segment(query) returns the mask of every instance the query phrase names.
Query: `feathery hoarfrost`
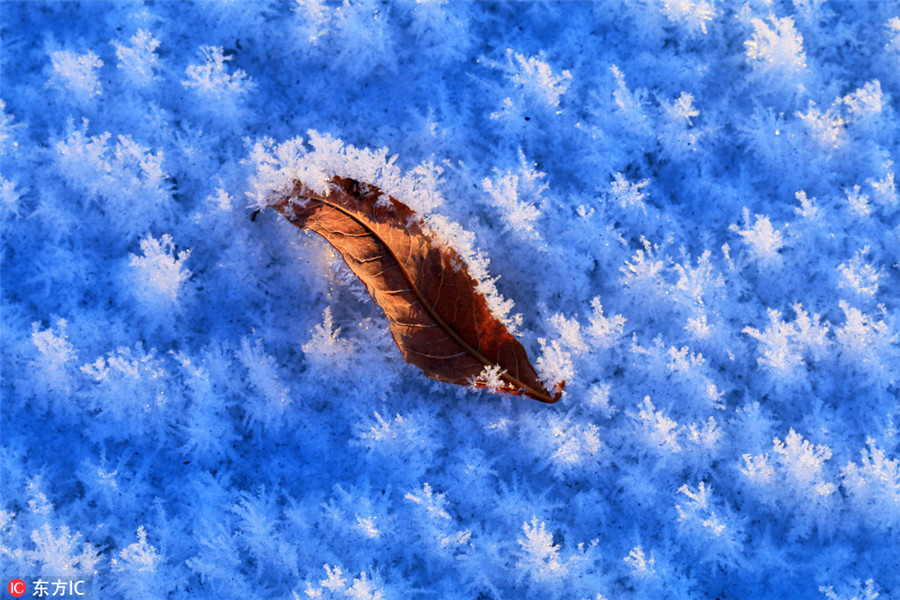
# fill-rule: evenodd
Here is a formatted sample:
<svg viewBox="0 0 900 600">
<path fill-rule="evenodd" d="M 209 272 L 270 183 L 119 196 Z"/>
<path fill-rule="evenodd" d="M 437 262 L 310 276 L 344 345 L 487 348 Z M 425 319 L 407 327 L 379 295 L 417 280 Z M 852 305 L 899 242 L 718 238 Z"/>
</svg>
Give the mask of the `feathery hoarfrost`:
<svg viewBox="0 0 900 600">
<path fill-rule="evenodd" d="M 830 343 L 828 337 L 829 324 L 820 322 L 820 315 L 814 314 L 811 318 L 799 303 L 793 306 L 795 318 L 792 322 L 783 321 L 781 312 L 774 309 L 767 309 L 769 324 L 763 332 L 748 326 L 742 331 L 758 341 L 760 356 L 757 361 L 774 383 L 779 386 L 803 385 L 808 383 L 805 367 L 807 359 L 818 359 L 824 357 Z"/>
<path fill-rule="evenodd" d="M 651 182 L 648 178 L 636 183 L 627 181 L 625 177 L 621 172 L 614 173 L 614 179 L 610 186 L 608 198 L 616 203 L 628 214 L 633 214 L 639 212 L 646 215 L 647 211 L 644 201 L 645 195 L 642 190 Z"/>
<path fill-rule="evenodd" d="M 447 512 L 445 495 L 441 493 L 434 493 L 430 485 L 425 482 L 420 493 L 416 494 L 410 492 L 405 495 L 404 499 L 418 506 L 414 517 L 418 529 L 419 543 L 426 548 L 430 546 L 433 553 L 440 557 L 451 559 L 460 554 L 466 553 L 470 544 L 471 532 L 455 530 L 453 517 Z"/>
<path fill-rule="evenodd" d="M 842 484 L 849 494 L 851 503 L 859 510 L 860 517 L 864 523 L 879 530 L 896 529 L 900 522 L 900 459 L 887 457 L 886 452 L 877 446 L 875 440 L 869 438 L 866 442 L 866 448 L 860 451 L 860 463 L 848 462 L 841 470 Z"/>
<path fill-rule="evenodd" d="M 727 507 L 719 509 L 714 502 L 711 489 L 705 482 L 701 481 L 695 491 L 686 484 L 678 488 L 680 504 L 676 504 L 679 528 L 689 546 L 699 554 L 699 560 L 703 563 L 709 563 L 726 568 L 733 568 L 742 560 L 743 540 L 743 529 L 738 520 Z"/>
<path fill-rule="evenodd" d="M 521 549 L 520 554 L 521 558 L 516 564 L 528 577 L 537 582 L 561 581 L 567 573 L 567 569 L 560 556 L 560 546 L 553 544 L 553 535 L 546 531 L 546 524 L 535 517 L 530 523 L 526 522 L 522 526 L 522 537 L 517 540 Z"/>
<path fill-rule="evenodd" d="M 806 54 L 803 45 L 803 37 L 797 29 L 793 17 L 780 18 L 770 16 L 766 18 L 754 17 L 749 20 L 753 28 L 753 32 L 749 39 L 744 42 L 746 59 L 754 70 L 753 80 L 763 82 L 777 91 L 783 90 L 793 94 L 804 92 L 804 79 L 808 69 Z"/>
<path fill-rule="evenodd" d="M 158 439 L 162 438 L 168 426 L 167 411 L 171 409 L 169 389 L 169 374 L 162 359 L 152 350 L 146 351 L 139 341 L 134 348 L 121 347 L 98 358 L 93 362 L 82 365 L 80 369 L 86 378 L 91 391 L 85 394 L 87 407 L 101 416 L 106 427 L 98 425 L 99 430 L 106 436 L 122 441 L 132 436 L 148 435 Z"/>
<path fill-rule="evenodd" d="M 296 0 L 294 8 L 296 18 L 294 31 L 300 41 L 297 48 L 304 53 L 323 52 L 327 58 L 355 77 L 364 77 L 373 72 L 386 71 L 395 72 L 397 68 L 396 35 L 393 26 L 395 22 L 392 7 L 372 0 L 362 0 L 358 2 L 344 2 L 330 6 L 319 0 Z"/>
<path fill-rule="evenodd" d="M 280 429 L 285 426 L 282 418 L 288 406 L 292 401 L 289 386 L 282 382 L 279 376 L 276 360 L 266 352 L 261 340 L 256 338 L 251 346 L 250 339 L 244 338 L 236 355 L 239 362 L 247 371 L 242 380 L 250 391 L 248 401 L 244 406 L 245 422 L 251 429 L 260 426 L 264 429 L 274 428 Z"/>
<path fill-rule="evenodd" d="M 140 303 L 151 307 L 151 312 L 157 314 L 167 311 L 178 312 L 179 295 L 187 279 L 191 276 L 191 272 L 183 266 L 190 255 L 190 250 L 175 251 L 171 235 L 165 233 L 161 238 L 147 237 L 140 241 L 142 256 L 131 255 L 129 265 L 133 270 L 135 292 Z"/>
<path fill-rule="evenodd" d="M 562 113 L 559 109 L 562 96 L 566 95 L 572 76 L 570 70 L 564 70 L 556 74 L 549 63 L 536 56 L 528 57 L 508 47 L 504 62 L 487 59 L 485 64 L 504 73 L 507 81 L 492 87 L 498 103 L 493 107 L 497 110 L 490 113 L 490 118 L 498 122 L 503 131 L 512 137 L 520 136 L 524 127 L 533 117 L 552 120 Z"/>
<path fill-rule="evenodd" d="M 663 102 L 662 106 L 665 124 L 659 140 L 663 148 L 663 155 L 670 159 L 683 160 L 691 158 L 700 148 L 701 133 L 694 125 L 693 119 L 697 119 L 701 112 L 693 105 L 694 98 L 690 93 L 682 92 L 673 102 Z"/>
<path fill-rule="evenodd" d="M 707 35 L 707 24 L 717 17 L 717 13 L 714 2 L 706 0 L 664 0 L 662 9 L 666 17 L 672 22 L 684 27 L 690 37 L 695 37 L 700 33 Z"/>
<path fill-rule="evenodd" d="M 547 190 L 547 185 L 539 180 L 546 175 L 528 168 L 524 156 L 520 151 L 519 157 L 521 164 L 518 172 L 511 170 L 501 174 L 498 170 L 495 179 L 485 178 L 482 183 L 483 189 L 490 197 L 492 202 L 497 208 L 502 220 L 504 229 L 523 239 L 540 238 L 540 233 L 535 227 L 535 223 L 541 214 L 540 206 L 543 192 Z"/>
<path fill-rule="evenodd" d="M 35 549 L 27 554 L 28 563 L 35 566 L 41 575 L 78 576 L 88 577 L 94 572 L 94 568 L 100 561 L 97 549 L 90 544 L 81 542 L 82 533 L 71 534 L 68 527 L 62 526 L 58 528 L 58 535 L 49 524 L 45 524 L 32 532 L 30 537 Z"/>
<path fill-rule="evenodd" d="M 827 445 L 814 445 L 791 429 L 783 441 L 776 437 L 772 443 L 772 458 L 768 453 L 754 456 L 747 454 L 743 455 L 744 467 L 740 470 L 748 487 L 758 501 L 773 510 L 791 513 L 789 537 L 807 537 L 814 529 L 820 537 L 830 535 L 836 525 L 834 519 L 838 506 L 838 492 L 836 483 L 827 479 L 826 462 L 832 458 L 832 451 Z"/>
<path fill-rule="evenodd" d="M 841 359 L 853 372 L 860 372 L 880 388 L 886 388 L 896 382 L 900 365 L 900 349 L 897 344 L 900 334 L 892 331 L 884 320 L 878 320 L 842 300 L 838 302 L 845 316 L 845 323 L 840 327 L 835 329 L 835 336 Z M 885 311 L 882 305 L 878 312 Z"/>
<path fill-rule="evenodd" d="M 546 62 L 535 57 L 528 58 L 508 48 L 506 53 L 507 65 L 505 69 L 514 85 L 524 95 L 531 98 L 537 104 L 555 108 L 559 106 L 561 96 L 565 94 L 573 75 L 567 70 L 562 70 L 558 75 L 554 74 L 550 65 Z"/>
<path fill-rule="evenodd" d="M 92 577 L 96 596 L 123 598 L 264 597 L 308 599 L 753 598 L 892 599 L 900 598 L 900 408 L 898 113 L 900 106 L 900 14 L 895 3 L 726 1 L 459 3 L 446 0 L 111 3 L 6 0 L 3 4 L 0 106 L 0 369 L 0 478 L 0 563 L 11 577 Z M 278 223 L 263 209 L 298 180 L 321 194 L 335 174 L 371 183 L 406 204 L 465 259 L 497 317 L 514 330 L 545 381 L 567 380 L 565 397 L 552 406 L 407 376 L 382 316 L 339 257 L 321 242 Z"/>
<path fill-rule="evenodd" d="M 772 225 L 770 218 L 765 215 L 756 215 L 751 227 L 749 210 L 744 207 L 743 218 L 746 229 L 739 229 L 737 225 L 733 225 L 729 228 L 741 237 L 754 261 L 764 268 L 774 268 L 780 265 L 782 260 L 781 253 L 784 244 L 782 232 Z"/>
<path fill-rule="evenodd" d="M 292 597 L 298 600 L 304 599 L 341 600 L 388 600 L 397 596 L 388 590 L 377 573 L 371 580 L 365 571 L 361 572 L 357 577 L 345 576 L 340 566 L 331 566 L 326 563 L 323 567 L 326 575 L 325 579 L 318 580 L 315 584 L 308 582 L 302 592 L 294 592 Z"/>
<path fill-rule="evenodd" d="M 156 51 L 162 43 L 146 30 L 140 29 L 129 39 L 129 45 L 113 42 L 118 60 L 118 68 L 122 69 L 130 83 L 136 87 L 143 88 L 153 84 L 159 77 L 156 72 L 159 68 L 159 60 Z"/>
<path fill-rule="evenodd" d="M 59 319 L 56 324 L 55 331 L 51 329 L 39 330 L 39 322 L 33 323 L 31 339 L 39 354 L 31 364 L 35 374 L 35 390 L 38 395 L 44 398 L 55 397 L 63 398 L 71 392 L 73 383 L 73 369 L 77 356 L 76 350 L 65 334 L 67 323 L 64 319 Z"/>
<path fill-rule="evenodd" d="M 387 467 L 402 468 L 402 473 L 398 473 L 401 481 L 420 477 L 426 470 L 438 449 L 437 440 L 433 437 L 438 427 L 433 416 L 423 408 L 406 414 L 396 414 L 391 418 L 386 418 L 376 411 L 369 417 L 358 421 L 356 434 L 350 443 L 365 448 L 367 457 L 375 464 L 383 463 Z"/>
<path fill-rule="evenodd" d="M 828 600 L 874 600 L 877 598 L 883 597 L 881 592 L 877 591 L 879 588 L 871 578 L 863 582 L 855 580 L 846 585 L 839 585 L 840 593 L 836 592 L 833 585 L 823 586 L 819 586 L 819 592 Z"/>
<path fill-rule="evenodd" d="M 150 599 L 166 597 L 165 591 L 166 583 L 161 581 L 159 570 L 164 562 L 164 558 L 153 545 L 148 543 L 146 529 L 141 525 L 137 530 L 137 541 L 124 548 L 118 553 L 118 557 L 110 560 L 111 570 L 116 575 L 113 585 L 109 588 L 122 597 L 130 599 L 145 598 Z"/>
<path fill-rule="evenodd" d="M 118 135 L 113 146 L 110 142 L 113 135 L 107 131 L 95 136 L 86 135 L 89 123 L 85 118 L 79 131 L 70 122 L 67 126 L 68 134 L 54 144 L 57 167 L 64 180 L 79 194 L 82 205 L 93 200 L 103 215 L 99 226 L 122 238 L 130 239 L 144 233 L 146 225 L 165 226 L 174 215 L 175 207 L 168 184 L 169 176 L 163 168 L 163 150 L 154 152 L 136 142 L 128 135 Z"/>
<path fill-rule="evenodd" d="M 323 321 L 314 327 L 310 339 L 302 347 L 312 368 L 323 381 L 335 376 L 335 369 L 350 366 L 342 363 L 358 352 L 355 344 L 341 335 L 341 327 L 335 325 L 330 306 L 326 307 L 323 316 Z"/>
<path fill-rule="evenodd" d="M 200 106 L 221 115 L 234 116 L 241 104 L 244 95 L 252 91 L 255 84 L 242 69 L 235 69 L 230 73 L 225 64 L 233 57 L 225 55 L 222 47 L 204 45 L 198 49 L 203 62 L 189 65 L 185 70 L 186 79 L 181 82 L 186 89 L 192 90 L 200 97 Z"/>
<path fill-rule="evenodd" d="M 549 466 L 556 478 L 561 479 L 577 477 L 586 472 L 595 471 L 608 464 L 609 460 L 599 427 L 593 423 L 584 424 L 575 421 L 570 415 L 551 415 L 544 419 L 537 419 L 523 427 L 522 437 L 531 441 L 532 445 L 530 449 L 534 460 L 540 464 Z"/>
<path fill-rule="evenodd" d="M 327 182 L 335 175 L 348 177 L 374 185 L 402 201 L 422 217 L 428 215 L 444 202 L 438 188 L 441 182 L 442 168 L 430 162 L 424 162 L 405 174 L 396 163 L 398 156 L 389 156 L 389 150 L 385 147 L 374 150 L 352 146 L 329 135 L 310 130 L 308 143 L 310 150 L 302 138 L 297 137 L 279 144 L 268 138 L 253 144 L 248 162 L 257 169 L 251 179 L 248 198 L 253 209 L 267 208 L 270 196 L 288 191 L 296 179 L 317 193 L 327 194 Z"/>
<path fill-rule="evenodd" d="M 631 133 L 645 135 L 649 134 L 651 126 L 646 112 L 648 92 L 645 88 L 638 88 L 633 91 L 628 87 L 624 73 L 615 63 L 608 68 L 615 80 L 616 88 L 612 93 L 614 112 Z"/>
<path fill-rule="evenodd" d="M 82 106 L 88 104 L 102 94 L 102 85 L 97 72 L 104 64 L 100 57 L 92 51 L 81 54 L 66 50 L 52 52 L 51 57 L 52 70 L 47 86 L 57 87 L 60 91 L 67 93 L 74 102 Z"/>
</svg>

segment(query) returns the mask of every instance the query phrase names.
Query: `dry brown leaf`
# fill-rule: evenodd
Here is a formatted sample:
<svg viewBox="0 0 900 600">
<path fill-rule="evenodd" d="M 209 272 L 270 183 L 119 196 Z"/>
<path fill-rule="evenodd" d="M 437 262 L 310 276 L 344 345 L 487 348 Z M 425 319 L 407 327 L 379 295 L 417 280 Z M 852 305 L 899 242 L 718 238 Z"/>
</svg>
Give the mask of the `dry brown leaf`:
<svg viewBox="0 0 900 600">
<path fill-rule="evenodd" d="M 500 391 L 524 395 L 551 404 L 559 399 L 564 382 L 557 385 L 552 396 L 540 382 L 522 346 L 493 314 L 458 253 L 444 245 L 425 229 L 414 211 L 374 186 L 347 178 L 335 177 L 330 180 L 328 194 L 323 196 L 297 181 L 291 191 L 270 205 L 298 227 L 309 229 L 323 236 L 343 257 L 347 264 L 366 286 L 374 301 L 382 308 L 390 323 L 391 332 L 406 361 L 420 368 L 430 377 L 453 384 L 488 386 L 484 374 L 500 371 Z"/>
</svg>

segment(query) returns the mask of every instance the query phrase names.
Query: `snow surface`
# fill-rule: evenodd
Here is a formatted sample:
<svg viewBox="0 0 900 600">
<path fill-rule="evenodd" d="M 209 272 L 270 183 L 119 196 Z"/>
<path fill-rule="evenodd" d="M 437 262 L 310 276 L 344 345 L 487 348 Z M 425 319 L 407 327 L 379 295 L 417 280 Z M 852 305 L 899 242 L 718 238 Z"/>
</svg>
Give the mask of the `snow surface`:
<svg viewBox="0 0 900 600">
<path fill-rule="evenodd" d="M 0 574 L 92 577 L 97 598 L 607 598 L 900 598 L 900 197 L 895 180 L 900 149 L 900 5 L 896 2 L 645 0 L 588 3 L 403 1 L 5 2 L 1 4 L 0 210 L 2 217 L 2 484 Z M 402 362 L 380 311 L 327 243 L 265 210 L 252 222 L 249 214 L 298 173 L 313 187 L 332 174 L 362 176 L 418 210 L 475 265 L 498 313 L 514 327 L 545 381 L 568 380 L 565 396 L 555 405 L 433 382 Z"/>
</svg>

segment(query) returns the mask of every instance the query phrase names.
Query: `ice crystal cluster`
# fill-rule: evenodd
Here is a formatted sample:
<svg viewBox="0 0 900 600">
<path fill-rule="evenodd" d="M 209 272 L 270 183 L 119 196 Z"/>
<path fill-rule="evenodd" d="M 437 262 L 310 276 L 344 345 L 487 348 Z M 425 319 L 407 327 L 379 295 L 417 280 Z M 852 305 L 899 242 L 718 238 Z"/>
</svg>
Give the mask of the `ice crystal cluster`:
<svg viewBox="0 0 900 600">
<path fill-rule="evenodd" d="M 97 598 L 351 598 L 355 599 L 900 598 L 900 84 L 900 4 L 892 1 L 660 0 L 581 2 L 322 1 L 54 2 L 6 0 L 0 7 L 0 218 L 2 222 L 0 473 L 0 571 L 6 576 L 91 577 Z M 409 204 L 470 262 L 498 316 L 515 329 L 545 382 L 568 381 L 556 405 L 429 381 L 400 359 L 381 313 L 329 245 L 267 212 L 249 215 L 297 176 L 315 188 L 335 173 L 368 181 Z"/>
</svg>

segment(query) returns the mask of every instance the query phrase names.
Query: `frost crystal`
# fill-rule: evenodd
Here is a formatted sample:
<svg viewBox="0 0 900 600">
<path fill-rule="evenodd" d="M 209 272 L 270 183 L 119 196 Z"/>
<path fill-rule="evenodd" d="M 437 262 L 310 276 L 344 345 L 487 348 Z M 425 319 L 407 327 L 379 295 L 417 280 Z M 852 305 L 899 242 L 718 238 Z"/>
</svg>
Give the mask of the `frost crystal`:
<svg viewBox="0 0 900 600">
<path fill-rule="evenodd" d="M 80 104 L 86 104 L 102 94 L 102 87 L 97 70 L 101 68 L 104 63 L 92 50 L 82 54 L 77 54 L 68 50 L 52 52 L 51 57 L 51 62 L 53 69 L 50 84 L 71 92 L 73 98 Z"/>
<path fill-rule="evenodd" d="M 760 76 L 760 80 L 765 81 L 764 77 L 771 77 L 771 81 L 784 88 L 793 91 L 803 91 L 801 76 L 807 71 L 807 60 L 803 45 L 803 38 L 797 30 L 792 17 L 779 18 L 771 16 L 768 24 L 761 18 L 752 18 L 753 33 L 749 40 L 745 41 L 746 55 L 747 60 Z"/>
<path fill-rule="evenodd" d="M 558 580 L 566 574 L 567 569 L 560 556 L 560 546 L 554 544 L 552 534 L 546 530 L 546 524 L 534 517 L 530 523 L 526 522 L 522 525 L 523 536 L 517 540 L 521 550 L 516 566 L 526 572 L 530 578 L 539 581 L 547 581 Z"/>
<path fill-rule="evenodd" d="M 248 84 L 247 74 L 241 70 L 237 70 L 232 73 L 226 71 L 225 64 L 231 57 L 225 56 L 222 47 L 214 46 L 200 46 L 200 53 L 204 63 L 189 65 L 184 72 L 189 78 L 181 83 L 187 88 L 195 88 L 200 92 L 215 97 L 219 97 L 244 92 Z"/>
<path fill-rule="evenodd" d="M 663 11 L 672 22 L 684 24 L 685 29 L 693 35 L 698 33 L 707 34 L 707 23 L 715 19 L 716 13 L 714 2 L 709 0 L 663 0 Z"/>
<path fill-rule="evenodd" d="M 841 471 L 843 485 L 849 493 L 852 504 L 858 508 L 861 519 L 883 529 L 896 528 L 900 525 L 900 458 L 890 458 L 885 451 L 877 446 L 875 440 L 869 438 L 866 442 L 866 449 L 861 451 L 859 463 L 848 462 Z"/>
<path fill-rule="evenodd" d="M 189 65 L 185 70 L 187 78 L 181 82 L 184 87 L 196 91 L 207 111 L 213 111 L 219 116 L 236 117 L 243 101 L 243 96 L 253 89 L 255 85 L 243 70 L 237 69 L 230 73 L 226 68 L 226 62 L 232 58 L 225 55 L 222 46 L 201 46 L 199 50 L 203 63 Z"/>
<path fill-rule="evenodd" d="M 863 299 L 870 299 L 875 297 L 879 288 L 879 283 L 883 276 L 882 270 L 864 262 L 865 258 L 870 252 L 869 246 L 859 250 L 850 262 L 840 264 L 838 268 L 840 275 L 839 287 L 848 289 L 854 292 Z"/>
<path fill-rule="evenodd" d="M 58 529 L 59 533 L 56 535 L 50 525 L 45 523 L 42 527 L 31 532 L 31 539 L 35 546 L 35 550 L 29 553 L 31 560 L 40 565 L 43 573 L 56 573 L 60 576 L 90 576 L 93 572 L 95 566 L 100 560 L 100 556 L 91 544 L 85 543 L 78 547 L 82 537 L 81 533 L 71 534 L 68 527 L 63 526 Z"/>
<path fill-rule="evenodd" d="M 550 65 L 546 62 L 536 57 L 527 57 L 510 49 L 507 49 L 508 72 L 513 83 L 526 94 L 547 107 L 554 108 L 559 106 L 561 96 L 567 91 L 572 75 L 569 70 L 564 70 L 558 75 L 554 74 Z"/>
<path fill-rule="evenodd" d="M 59 319 L 56 324 L 56 332 L 50 329 L 39 330 L 38 323 L 33 323 L 32 341 L 39 353 L 39 357 L 34 362 L 35 369 L 42 375 L 39 379 L 38 389 L 44 394 L 56 393 L 65 394 L 71 390 L 72 380 L 71 364 L 78 358 L 73 345 L 69 342 L 65 332 L 68 323 L 63 319 Z"/>
<path fill-rule="evenodd" d="M 642 190 L 650 183 L 650 179 L 645 179 L 639 182 L 634 183 L 627 181 L 622 173 L 619 172 L 614 174 L 614 179 L 610 186 L 609 199 L 617 203 L 623 209 L 633 211 L 639 211 L 646 216 L 647 210 L 643 200 L 645 196 Z"/>
<path fill-rule="evenodd" d="M 688 502 L 677 504 L 679 527 L 685 537 L 700 555 L 703 562 L 712 562 L 724 567 L 735 567 L 741 558 L 743 532 L 735 523 L 735 519 L 728 510 L 723 510 L 716 507 L 712 497 L 711 488 L 702 480 L 695 491 L 685 484 L 677 491 L 687 498 Z"/>
<path fill-rule="evenodd" d="M 781 231 L 774 228 L 768 216 L 762 215 L 755 215 L 755 221 L 751 228 L 750 223 L 749 209 L 744 208 L 743 215 L 747 229 L 740 230 L 737 225 L 731 225 L 730 229 L 740 235 L 748 247 L 749 252 L 760 265 L 766 267 L 773 267 L 779 265 L 782 259 L 780 252 L 783 246 L 783 237 Z"/>
<path fill-rule="evenodd" d="M 641 578 L 651 578 L 656 576 L 655 565 L 656 561 L 652 554 L 648 557 L 641 546 L 635 546 L 623 560 L 629 566 L 636 577 Z"/>
<path fill-rule="evenodd" d="M 149 32 L 142 29 L 136 32 L 130 39 L 130 46 L 114 42 L 117 58 L 119 62 L 119 68 L 123 70 L 131 83 L 137 87 L 146 87 L 153 83 L 157 77 L 155 73 L 157 69 L 158 57 L 155 52 L 161 43 Z"/>
<path fill-rule="evenodd" d="M 176 253 L 171 235 L 165 233 L 159 240 L 151 236 L 141 240 L 140 244 L 142 256 L 132 254 L 129 264 L 135 271 L 134 279 L 137 295 L 140 301 L 153 309 L 162 311 L 177 307 L 179 294 L 186 280 L 191 276 L 191 272 L 183 266 L 190 255 L 190 250 L 184 250 Z"/>
</svg>

